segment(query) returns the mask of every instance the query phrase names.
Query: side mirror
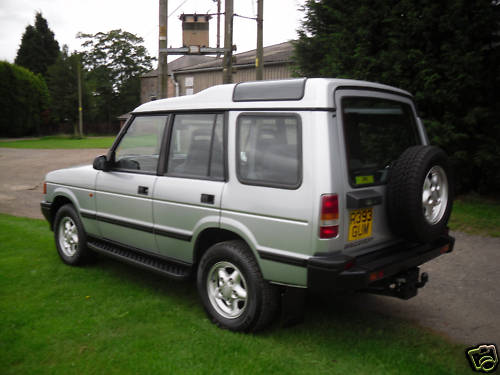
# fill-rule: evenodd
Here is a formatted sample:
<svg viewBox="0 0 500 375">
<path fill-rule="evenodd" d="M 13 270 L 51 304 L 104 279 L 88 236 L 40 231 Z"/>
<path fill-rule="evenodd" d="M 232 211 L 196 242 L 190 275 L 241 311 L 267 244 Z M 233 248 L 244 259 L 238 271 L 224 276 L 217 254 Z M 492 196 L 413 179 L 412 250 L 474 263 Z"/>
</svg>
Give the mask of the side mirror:
<svg viewBox="0 0 500 375">
<path fill-rule="evenodd" d="M 97 170 L 108 171 L 110 168 L 110 164 L 111 164 L 108 160 L 106 155 L 102 155 L 95 158 L 93 164 L 93 168 Z"/>
</svg>

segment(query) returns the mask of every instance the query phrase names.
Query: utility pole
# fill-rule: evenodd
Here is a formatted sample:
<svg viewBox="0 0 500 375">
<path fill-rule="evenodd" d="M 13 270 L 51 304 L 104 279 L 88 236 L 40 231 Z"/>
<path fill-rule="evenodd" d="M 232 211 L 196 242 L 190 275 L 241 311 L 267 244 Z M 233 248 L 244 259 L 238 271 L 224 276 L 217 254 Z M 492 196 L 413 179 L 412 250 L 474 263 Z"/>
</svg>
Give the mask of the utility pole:
<svg viewBox="0 0 500 375">
<path fill-rule="evenodd" d="M 256 80 L 263 80 L 264 57 L 263 56 L 263 0 L 257 0 L 257 45 L 255 65 L 256 67 Z"/>
<path fill-rule="evenodd" d="M 168 63 L 167 59 L 168 55 L 167 50 L 167 41 L 168 7 L 168 0 L 159 0 L 159 44 L 158 67 L 158 92 L 160 100 L 168 97 Z"/>
<path fill-rule="evenodd" d="M 233 38 L 233 0 L 225 0 L 225 24 L 224 49 L 225 49 L 223 61 L 223 83 L 232 83 L 232 76 L 233 70 L 232 66 Z"/>
<path fill-rule="evenodd" d="M 220 47 L 220 23 L 221 5 L 221 0 L 214 0 L 217 1 L 217 41 L 216 48 L 219 49 Z M 218 52 L 217 57 L 221 56 L 220 55 Z"/>
<path fill-rule="evenodd" d="M 78 102 L 79 124 L 79 137 L 82 138 L 83 136 L 83 115 L 82 110 L 83 112 L 82 103 L 82 92 L 81 71 L 81 56 L 79 53 L 78 57 L 77 66 L 77 73 L 78 95 Z"/>
</svg>

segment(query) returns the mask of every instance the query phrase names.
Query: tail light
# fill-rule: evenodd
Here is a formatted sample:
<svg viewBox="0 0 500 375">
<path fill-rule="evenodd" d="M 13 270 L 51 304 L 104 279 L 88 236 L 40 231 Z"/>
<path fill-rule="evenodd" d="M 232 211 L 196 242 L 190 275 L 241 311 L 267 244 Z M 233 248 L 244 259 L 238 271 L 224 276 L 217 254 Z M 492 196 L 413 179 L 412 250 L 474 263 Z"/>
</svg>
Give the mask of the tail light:
<svg viewBox="0 0 500 375">
<path fill-rule="evenodd" d="M 43 193 L 44 195 L 47 194 L 47 184 L 45 181 L 43 184 Z"/>
<path fill-rule="evenodd" d="M 319 237 L 322 239 L 333 238 L 338 235 L 339 220 L 338 195 L 336 194 L 326 194 L 321 196 L 321 209 L 320 220 Z"/>
</svg>

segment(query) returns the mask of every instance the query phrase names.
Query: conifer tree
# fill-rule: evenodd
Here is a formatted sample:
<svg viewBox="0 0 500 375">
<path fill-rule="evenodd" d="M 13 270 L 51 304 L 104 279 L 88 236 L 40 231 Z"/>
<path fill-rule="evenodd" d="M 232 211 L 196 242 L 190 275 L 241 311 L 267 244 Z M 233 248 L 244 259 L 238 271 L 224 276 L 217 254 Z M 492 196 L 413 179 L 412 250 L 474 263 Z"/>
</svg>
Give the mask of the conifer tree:
<svg viewBox="0 0 500 375">
<path fill-rule="evenodd" d="M 21 43 L 16 56 L 15 63 L 26 68 L 35 73 L 46 75 L 48 67 L 56 62 L 59 52 L 59 44 L 55 39 L 53 33 L 48 26 L 47 20 L 43 17 L 41 13 L 37 11 L 35 18 L 35 26 L 28 25 L 22 37 Z"/>
</svg>

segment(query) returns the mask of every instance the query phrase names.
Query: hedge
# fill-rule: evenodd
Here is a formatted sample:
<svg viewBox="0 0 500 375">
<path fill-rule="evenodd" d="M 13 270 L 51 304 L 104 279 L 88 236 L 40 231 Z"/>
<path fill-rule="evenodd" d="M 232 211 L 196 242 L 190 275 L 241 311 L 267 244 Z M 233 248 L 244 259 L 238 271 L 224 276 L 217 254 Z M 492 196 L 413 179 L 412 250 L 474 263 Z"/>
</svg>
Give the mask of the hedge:
<svg viewBox="0 0 500 375">
<path fill-rule="evenodd" d="M 0 137 L 18 137 L 32 135 L 39 135 L 41 125 L 44 117 L 44 112 L 48 110 L 50 98 L 47 86 L 42 76 L 34 73 L 20 66 L 3 61 L 0 61 L 0 96 L 2 104 L 0 107 Z"/>
</svg>

